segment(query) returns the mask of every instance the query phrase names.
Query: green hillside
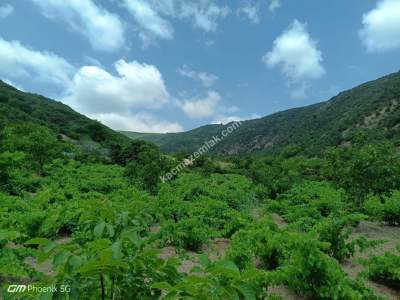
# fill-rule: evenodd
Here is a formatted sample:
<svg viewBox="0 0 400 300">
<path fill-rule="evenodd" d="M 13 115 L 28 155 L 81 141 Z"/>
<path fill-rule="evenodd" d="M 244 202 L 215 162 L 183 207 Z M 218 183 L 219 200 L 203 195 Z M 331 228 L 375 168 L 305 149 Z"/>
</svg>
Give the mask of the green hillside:
<svg viewBox="0 0 400 300">
<path fill-rule="evenodd" d="M 304 107 L 292 109 L 277 113 L 255 120 L 244 121 L 240 127 L 212 149 L 212 152 L 220 154 L 240 154 L 258 151 L 276 152 L 289 145 L 297 145 L 306 153 L 315 153 L 328 146 L 334 146 L 344 144 L 352 141 L 361 129 L 367 129 L 372 132 L 369 136 L 374 139 L 378 135 L 391 140 L 399 141 L 400 117 L 400 72 L 398 72 L 364 84 L 350 90 L 342 92 L 328 101 Z M 134 137 L 157 143 L 163 151 L 172 152 L 179 150 L 195 151 L 206 141 L 215 135 L 219 135 L 229 125 L 208 125 L 183 133 L 172 133 L 161 135 L 148 134 L 139 136 Z"/>
<path fill-rule="evenodd" d="M 195 159 L 185 159 L 184 152 L 162 155 L 155 144 L 139 140 L 131 140 L 53 100 L 19 91 L 5 84 L 0 87 L 0 299 L 49 299 L 53 300 L 88 299 L 229 299 L 248 300 L 265 299 L 368 300 L 399 299 L 400 245 L 400 160 L 398 145 L 376 139 L 380 135 L 386 139 L 396 139 L 398 119 L 398 73 L 342 94 L 328 102 L 280 113 L 261 119 L 246 122 L 228 138 L 217 145 L 215 151 L 245 152 L 262 149 L 252 146 L 267 142 L 260 137 L 276 137 L 270 148 L 275 149 L 291 144 L 305 145 L 305 152 L 354 139 L 347 147 L 337 147 L 312 156 L 301 155 L 302 149 L 289 147 L 272 155 L 268 154 L 229 157 L 205 156 Z M 229 126 L 209 125 L 181 134 L 132 134 L 137 138 L 165 139 L 178 136 L 176 148 L 199 145 L 210 136 L 219 135 Z M 30 290 L 24 287 L 57 287 L 59 291 L 40 292 Z M 370 128 L 363 138 L 353 138 L 356 128 Z"/>
<path fill-rule="evenodd" d="M 60 102 L 35 94 L 22 92 L 5 83 L 0 80 L 0 129 L 8 124 L 23 123 L 32 123 L 46 127 L 58 135 L 59 139 L 66 140 L 83 148 L 92 151 L 94 150 L 106 154 L 109 152 L 111 145 L 125 143 L 129 140 L 124 136 L 110 129 L 102 124 L 74 111 L 74 110 Z"/>
</svg>

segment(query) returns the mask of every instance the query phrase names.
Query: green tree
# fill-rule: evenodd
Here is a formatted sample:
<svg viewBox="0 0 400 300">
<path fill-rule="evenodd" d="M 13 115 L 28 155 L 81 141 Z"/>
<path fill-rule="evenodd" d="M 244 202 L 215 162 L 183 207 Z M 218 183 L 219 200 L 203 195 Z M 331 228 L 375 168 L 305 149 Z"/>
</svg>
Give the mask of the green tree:
<svg viewBox="0 0 400 300">
<path fill-rule="evenodd" d="M 161 155 L 158 147 L 152 143 L 141 141 L 134 141 L 128 146 L 122 150 L 119 159 L 122 164 L 126 165 L 125 175 L 131 178 L 136 183 L 143 188 L 152 192 L 156 192 L 160 180 L 160 176 L 166 163 L 164 158 Z"/>
<path fill-rule="evenodd" d="M 342 187 L 354 197 L 359 207 L 361 207 L 366 196 L 371 193 L 378 195 L 388 194 L 392 190 L 396 189 L 400 187 L 400 159 L 395 147 L 387 142 L 382 144 L 369 144 L 362 146 L 356 145 L 339 149 L 332 149 L 328 151 L 326 156 L 328 162 L 327 173 L 327 177 L 335 182 L 338 186 Z"/>
<path fill-rule="evenodd" d="M 62 144 L 57 139 L 54 133 L 47 128 L 36 124 L 29 123 L 27 124 L 19 124 L 7 127 L 1 132 L 0 139 L 0 151 L 5 152 L 5 151 L 14 152 L 22 152 L 25 154 L 30 166 L 35 170 L 42 171 L 45 164 L 62 155 Z"/>
</svg>

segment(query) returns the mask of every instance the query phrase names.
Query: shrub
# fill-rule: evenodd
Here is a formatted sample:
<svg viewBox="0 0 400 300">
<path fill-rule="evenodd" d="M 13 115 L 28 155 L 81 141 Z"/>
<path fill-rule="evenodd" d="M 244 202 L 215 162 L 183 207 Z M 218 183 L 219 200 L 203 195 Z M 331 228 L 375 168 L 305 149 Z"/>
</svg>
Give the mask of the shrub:
<svg viewBox="0 0 400 300">
<path fill-rule="evenodd" d="M 374 256 L 368 260 L 364 260 L 363 263 L 367 269 L 363 274 L 365 276 L 373 280 L 386 285 L 391 286 L 399 290 L 400 287 L 400 256 L 390 252 L 386 252 L 381 256 Z M 400 244 L 398 244 L 397 248 L 400 252 Z"/>
<path fill-rule="evenodd" d="M 368 300 L 375 299 L 379 299 L 372 292 L 362 284 L 350 279 L 341 269 L 337 261 L 325 254 L 322 250 L 328 246 L 325 244 L 309 238 L 303 234 L 292 237 L 292 250 L 289 258 L 282 269 L 286 283 L 298 293 L 304 296 L 308 299 L 341 299 L 345 300 L 362 299 Z"/>
<path fill-rule="evenodd" d="M 353 256 L 356 250 L 357 245 L 362 251 L 369 246 L 373 246 L 377 243 L 373 241 L 368 241 L 362 237 L 349 241 L 350 234 L 351 234 L 355 225 L 365 217 L 359 214 L 348 214 L 350 215 L 328 217 L 324 219 L 317 224 L 314 229 L 318 234 L 318 238 L 320 241 L 330 243 L 326 251 L 330 256 L 341 262 L 345 259 Z"/>
<path fill-rule="evenodd" d="M 300 184 L 296 184 L 288 191 L 277 198 L 277 203 L 273 201 L 266 206 L 282 215 L 289 222 L 294 222 L 301 219 L 305 220 L 306 218 L 313 226 L 318 220 L 340 212 L 345 208 L 345 195 L 343 191 L 334 189 L 328 182 L 307 181 Z"/>
<path fill-rule="evenodd" d="M 400 225 L 400 191 L 398 190 L 393 192 L 390 196 L 386 196 L 382 197 L 382 199 L 377 196 L 370 196 L 364 204 L 364 208 L 366 211 L 372 218 L 383 221 L 392 226 Z"/>
</svg>

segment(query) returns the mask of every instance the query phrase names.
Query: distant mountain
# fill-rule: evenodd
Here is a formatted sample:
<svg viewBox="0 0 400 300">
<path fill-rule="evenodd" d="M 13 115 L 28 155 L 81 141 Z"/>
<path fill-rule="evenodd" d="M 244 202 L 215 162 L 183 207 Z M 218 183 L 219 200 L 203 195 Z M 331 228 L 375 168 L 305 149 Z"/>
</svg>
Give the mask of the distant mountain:
<svg viewBox="0 0 400 300">
<path fill-rule="evenodd" d="M 224 154 L 242 154 L 263 151 L 273 152 L 278 151 L 289 145 L 296 145 L 306 153 L 315 153 L 329 146 L 337 146 L 351 142 L 362 128 L 371 132 L 370 137 L 379 136 L 387 139 L 400 141 L 400 71 L 379 79 L 361 85 L 348 91 L 342 92 L 328 101 L 304 107 L 291 109 L 270 115 L 259 119 L 244 121 L 241 126 L 211 149 L 211 153 Z M 206 125 L 193 130 L 181 133 L 153 134 L 143 134 L 123 132 L 128 137 L 150 141 L 158 144 L 163 151 L 168 152 L 183 150 L 194 152 L 213 136 L 220 135 L 222 131 L 230 125 L 226 125 Z"/>
<path fill-rule="evenodd" d="M 62 139 L 67 140 L 81 147 L 91 151 L 97 151 L 106 154 L 109 152 L 111 145 L 125 143 L 130 140 L 123 135 L 114 131 L 98 122 L 90 119 L 87 117 L 74 111 L 74 110 L 60 102 L 35 94 L 22 92 L 0 80 L 0 129 L 4 126 L 21 122 L 29 122 L 41 125 L 49 128 L 54 132 Z"/>
</svg>

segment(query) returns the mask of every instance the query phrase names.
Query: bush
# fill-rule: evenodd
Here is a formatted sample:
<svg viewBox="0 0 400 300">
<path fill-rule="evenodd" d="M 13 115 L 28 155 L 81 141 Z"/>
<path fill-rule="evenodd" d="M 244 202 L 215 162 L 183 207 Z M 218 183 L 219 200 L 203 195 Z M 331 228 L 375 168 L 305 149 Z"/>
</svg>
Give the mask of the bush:
<svg viewBox="0 0 400 300">
<path fill-rule="evenodd" d="M 303 219 L 313 225 L 319 220 L 328 216 L 340 213 L 346 207 L 345 200 L 346 200 L 345 193 L 341 190 L 336 190 L 327 182 L 306 181 L 300 184 L 296 184 L 288 191 L 277 198 L 277 202 L 271 201 L 266 207 L 282 215 L 287 222 L 295 222 Z"/>
<path fill-rule="evenodd" d="M 363 262 L 367 269 L 364 273 L 365 276 L 373 280 L 378 282 L 395 288 L 400 290 L 400 256 L 392 253 L 387 252 L 382 256 L 375 256 Z M 400 243 L 397 247 L 400 252 Z"/>
<path fill-rule="evenodd" d="M 318 238 L 320 241 L 329 243 L 329 246 L 325 252 L 340 262 L 354 255 L 357 245 L 362 250 L 377 243 L 373 241 L 368 241 L 362 237 L 348 241 L 355 225 L 365 217 L 359 214 L 349 214 L 349 215 L 329 217 L 324 219 L 316 225 L 314 229 L 318 234 Z"/>
<path fill-rule="evenodd" d="M 346 300 L 361 299 L 370 300 L 379 298 L 374 295 L 372 291 L 367 288 L 362 284 L 350 279 L 341 269 L 337 261 L 325 254 L 322 250 L 327 247 L 324 243 L 308 238 L 304 235 L 293 236 L 291 245 L 292 249 L 289 259 L 285 262 L 285 266 L 283 267 L 284 277 L 287 285 L 308 299 L 341 299 Z"/>
<path fill-rule="evenodd" d="M 385 198 L 385 201 L 383 205 L 382 215 L 382 220 L 390 225 L 394 226 L 396 225 L 400 225 L 400 191 L 396 191 L 389 197 Z"/>
<path fill-rule="evenodd" d="M 382 197 L 382 199 L 377 196 L 370 196 L 364 204 L 364 208 L 369 216 L 375 219 L 380 220 L 392 226 L 400 225 L 400 191 L 399 190 L 392 192 L 392 195 Z"/>
<path fill-rule="evenodd" d="M 234 262 L 240 269 L 244 269 L 256 264 L 270 270 L 276 269 L 280 265 L 283 255 L 285 246 L 284 243 L 284 237 L 278 229 L 275 223 L 270 218 L 266 217 L 261 220 L 252 224 L 249 228 L 243 229 L 234 234 L 231 240 L 230 246 L 227 253 L 227 257 Z"/>
<path fill-rule="evenodd" d="M 56 135 L 47 128 L 39 125 L 26 123 L 28 124 L 20 124 L 7 127 L 1 132 L 0 138 L 1 144 L 0 151 L 19 152 L 24 152 L 29 162 L 29 167 L 41 172 L 45 164 L 58 157 L 62 157 L 63 144 L 57 140 Z"/>
</svg>

